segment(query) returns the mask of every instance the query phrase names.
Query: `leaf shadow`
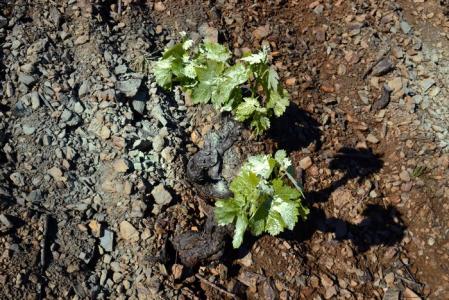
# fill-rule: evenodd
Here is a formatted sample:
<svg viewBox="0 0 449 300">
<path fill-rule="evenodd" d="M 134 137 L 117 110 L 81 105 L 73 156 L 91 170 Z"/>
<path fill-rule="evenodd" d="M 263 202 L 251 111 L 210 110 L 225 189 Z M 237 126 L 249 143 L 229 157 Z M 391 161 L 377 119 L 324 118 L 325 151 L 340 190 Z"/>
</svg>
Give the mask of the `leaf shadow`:
<svg viewBox="0 0 449 300">
<path fill-rule="evenodd" d="M 327 202 L 332 193 L 340 187 L 345 185 L 351 179 L 357 179 L 359 182 L 374 173 L 378 172 L 383 167 L 383 161 L 370 150 L 362 150 L 350 148 L 342 148 L 329 163 L 330 170 L 341 170 L 345 172 L 343 177 L 322 190 L 306 192 L 306 203 L 310 208 L 310 213 L 306 221 L 299 221 L 293 231 L 286 232 L 281 236 L 287 239 L 294 240 L 301 242 L 311 239 L 314 233 L 318 231 L 329 233 L 334 233 L 336 241 L 348 240 L 352 241 L 357 251 L 362 253 L 377 245 L 392 246 L 400 242 L 404 236 L 404 232 L 406 227 L 402 219 L 401 214 L 394 206 L 384 206 L 373 204 L 368 204 L 362 214 L 363 220 L 358 223 L 352 223 L 342 219 L 332 217 L 328 217 L 323 209 L 312 205 L 314 204 Z"/>
</svg>

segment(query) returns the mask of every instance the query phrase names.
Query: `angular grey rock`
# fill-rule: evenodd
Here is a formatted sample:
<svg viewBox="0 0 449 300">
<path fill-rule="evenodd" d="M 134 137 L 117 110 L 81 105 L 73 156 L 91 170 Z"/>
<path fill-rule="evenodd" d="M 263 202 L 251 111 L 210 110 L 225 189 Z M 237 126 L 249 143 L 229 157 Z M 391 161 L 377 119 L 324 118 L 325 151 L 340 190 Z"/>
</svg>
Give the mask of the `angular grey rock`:
<svg viewBox="0 0 449 300">
<path fill-rule="evenodd" d="M 130 97 L 134 97 L 137 93 L 141 85 L 143 79 L 139 79 L 135 78 L 137 79 L 129 79 L 124 81 L 120 81 L 116 83 L 116 89 L 127 97 L 132 98 Z"/>
<path fill-rule="evenodd" d="M 111 231 L 106 229 L 105 231 L 104 229 L 104 234 L 101 238 L 100 236 L 100 244 L 104 250 L 108 252 L 112 252 L 113 250 L 113 245 L 114 233 Z"/>
<path fill-rule="evenodd" d="M 10 220 L 5 214 L 0 214 L 0 223 L 2 223 L 4 227 L 9 228 L 13 228 L 14 226 L 12 222 Z"/>
<path fill-rule="evenodd" d="M 35 127 L 30 126 L 26 125 L 23 125 L 22 128 L 24 134 L 28 135 L 32 135 L 35 131 L 36 130 Z"/>
<path fill-rule="evenodd" d="M 8 23 L 8 19 L 2 16 L 0 16 L 0 28 L 4 28 Z"/>
<path fill-rule="evenodd" d="M 151 112 L 151 115 L 155 118 L 164 126 L 168 123 L 165 117 L 164 116 L 163 110 L 162 110 L 161 106 L 157 104 L 157 105 L 154 106 Z"/>
<path fill-rule="evenodd" d="M 73 113 L 70 110 L 66 109 L 62 112 L 62 113 L 60 117 L 60 120 L 65 123 L 69 121 L 72 117 Z"/>
<path fill-rule="evenodd" d="M 133 100 L 132 102 L 132 106 L 136 112 L 140 113 L 138 114 L 143 114 L 145 109 L 146 103 L 144 101 L 138 100 Z"/>
<path fill-rule="evenodd" d="M 155 152 L 159 152 L 163 149 L 165 144 L 164 137 L 160 135 L 156 135 L 158 136 L 155 136 L 152 142 L 152 146 Z"/>
<path fill-rule="evenodd" d="M 10 175 L 10 177 L 11 181 L 17 186 L 21 187 L 25 185 L 25 183 L 24 178 L 22 174 L 18 172 L 15 172 Z"/>
<path fill-rule="evenodd" d="M 33 203 L 38 203 L 42 201 L 43 199 L 42 191 L 40 190 L 34 190 L 30 192 L 27 197 L 27 200 Z"/>
<path fill-rule="evenodd" d="M 409 25 L 410 24 L 404 21 L 401 21 L 400 23 L 401 31 L 402 29 L 403 33 L 408 34 L 411 30 L 411 26 Z"/>
<path fill-rule="evenodd" d="M 84 108 L 81 102 L 77 102 L 75 103 L 73 108 L 76 113 L 81 114 L 84 110 Z"/>
<path fill-rule="evenodd" d="M 36 82 L 36 78 L 34 76 L 22 73 L 20 74 L 18 79 L 20 83 L 22 83 L 27 86 L 31 85 Z"/>
<path fill-rule="evenodd" d="M 171 194 L 167 191 L 162 183 L 152 189 L 151 195 L 152 194 L 154 198 L 156 203 L 160 205 L 165 205 L 169 204 L 172 200 L 172 198 Z"/>
<path fill-rule="evenodd" d="M 435 80 L 434 80 L 430 78 L 426 78 L 428 79 L 424 79 L 421 83 L 421 87 L 423 91 L 424 92 L 425 92 L 431 88 L 429 87 L 431 87 L 435 84 Z"/>
<path fill-rule="evenodd" d="M 127 69 L 126 65 L 122 65 L 124 64 L 120 65 L 119 65 L 114 68 L 114 73 L 117 75 L 126 73 Z"/>
<path fill-rule="evenodd" d="M 38 92 L 37 91 L 33 91 L 31 94 L 31 105 L 33 109 L 35 109 L 39 108 L 41 103 L 40 101 L 40 97 Z"/>
<path fill-rule="evenodd" d="M 90 89 L 90 82 L 88 80 L 84 80 L 79 88 L 78 95 L 80 97 L 86 96 Z"/>
</svg>

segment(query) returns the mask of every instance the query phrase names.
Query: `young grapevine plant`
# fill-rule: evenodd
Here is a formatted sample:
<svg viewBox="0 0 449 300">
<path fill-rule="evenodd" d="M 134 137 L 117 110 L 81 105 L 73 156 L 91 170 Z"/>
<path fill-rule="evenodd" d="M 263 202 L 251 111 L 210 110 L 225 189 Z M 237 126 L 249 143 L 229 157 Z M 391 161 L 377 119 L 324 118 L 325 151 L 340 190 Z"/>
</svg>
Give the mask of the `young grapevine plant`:
<svg viewBox="0 0 449 300">
<path fill-rule="evenodd" d="M 272 235 L 277 235 L 287 228 L 292 231 L 299 218 L 305 219 L 310 211 L 302 205 L 301 200 L 304 196 L 301 188 L 297 183 L 291 173 L 291 162 L 284 150 L 279 150 L 273 155 L 263 155 L 251 156 L 242 167 L 239 173 L 230 184 L 230 188 L 234 195 L 231 199 L 216 201 L 215 216 L 219 225 L 235 224 L 233 247 L 238 248 L 243 242 L 244 233 L 248 230 L 256 236 L 266 232 Z M 291 183 L 293 187 L 286 184 L 286 180 Z"/>
<path fill-rule="evenodd" d="M 220 44 L 206 41 L 195 47 L 193 40 L 185 39 L 181 42 L 165 50 L 161 59 L 156 62 L 153 70 L 157 83 L 164 88 L 171 88 L 175 85 L 180 85 L 183 91 L 189 94 L 194 104 L 205 103 L 211 103 L 218 109 L 222 111 L 232 111 L 235 119 L 242 122 L 247 121 L 256 134 L 260 134 L 270 127 L 270 119 L 273 115 L 279 117 L 284 113 L 289 103 L 289 96 L 279 83 L 279 77 L 277 73 L 268 61 L 268 47 L 264 47 L 259 53 L 253 54 L 249 53 L 231 65 L 231 52 L 224 46 Z"/>
</svg>

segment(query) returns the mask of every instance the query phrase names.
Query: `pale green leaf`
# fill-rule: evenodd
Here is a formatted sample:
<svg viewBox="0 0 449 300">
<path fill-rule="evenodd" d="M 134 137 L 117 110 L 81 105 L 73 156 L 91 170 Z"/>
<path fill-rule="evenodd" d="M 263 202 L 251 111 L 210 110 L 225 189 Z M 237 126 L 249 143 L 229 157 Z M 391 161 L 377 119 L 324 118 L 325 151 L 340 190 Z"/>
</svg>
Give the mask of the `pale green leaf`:
<svg viewBox="0 0 449 300">
<path fill-rule="evenodd" d="M 270 97 L 268 102 L 267 105 L 268 108 L 272 108 L 274 112 L 275 116 L 279 117 L 283 115 L 287 108 L 289 104 L 289 99 L 287 93 L 283 90 L 282 95 L 277 92 L 278 91 L 274 91 L 270 93 Z"/>
<path fill-rule="evenodd" d="M 254 208 L 251 208 L 254 212 L 250 220 L 249 225 L 252 234 L 256 236 L 260 235 L 261 234 L 265 231 L 265 227 L 266 221 L 270 207 L 271 201 L 271 199 L 266 199 L 267 197 L 261 199 L 261 203 L 254 203 Z"/>
<path fill-rule="evenodd" d="M 242 166 L 242 170 L 244 170 L 255 174 L 267 180 L 270 176 L 276 163 L 274 159 L 269 155 L 254 155 L 256 156 L 251 156 L 248 158 L 246 163 Z"/>
<path fill-rule="evenodd" d="M 161 86 L 166 88 L 170 86 L 172 82 L 172 73 L 171 69 L 172 65 L 172 61 L 169 59 L 164 59 L 157 61 L 154 65 L 153 71 L 157 84 Z"/>
<path fill-rule="evenodd" d="M 272 202 L 272 206 L 271 209 L 278 212 L 281 216 L 284 223 L 285 227 L 291 230 L 293 230 L 294 227 L 298 220 L 298 214 L 299 216 L 298 207 L 299 201 L 290 200 L 286 201 L 282 199 L 278 198 L 274 198 L 276 199 Z"/>
<path fill-rule="evenodd" d="M 267 61 L 268 53 L 267 49 L 265 48 L 255 54 L 251 54 L 248 56 L 241 58 L 241 60 L 247 62 L 251 65 L 262 63 L 264 63 Z"/>
<path fill-rule="evenodd" d="M 185 51 L 186 50 L 190 49 L 193 45 L 194 44 L 193 40 L 189 39 L 187 40 L 185 40 L 182 45 L 182 47 Z"/>
<path fill-rule="evenodd" d="M 224 73 L 224 76 L 227 77 L 229 82 L 231 82 L 236 86 L 245 83 L 248 79 L 249 74 L 248 70 L 246 66 L 240 63 L 238 63 L 233 66 L 229 67 Z"/>
<path fill-rule="evenodd" d="M 279 165 L 282 170 L 286 171 L 292 164 L 291 165 L 291 160 L 288 158 L 285 150 L 278 150 L 275 154 L 275 159 Z"/>
<path fill-rule="evenodd" d="M 248 226 L 248 222 L 247 217 L 245 214 L 240 214 L 237 218 L 237 220 L 235 226 L 234 234 L 232 243 L 234 248 L 238 248 L 241 246 L 245 232 Z"/>
<path fill-rule="evenodd" d="M 270 67 L 268 71 L 268 89 L 274 90 L 275 92 L 278 88 L 279 78 L 279 76 L 272 66 Z"/>
<path fill-rule="evenodd" d="M 260 180 L 255 173 L 244 170 L 242 170 L 240 174 L 234 178 L 230 185 L 230 190 L 236 194 L 249 195 L 259 192 L 257 190 L 257 185 L 259 184 Z"/>
<path fill-rule="evenodd" d="M 197 66 L 193 63 L 188 63 L 184 68 L 183 72 L 185 76 L 191 79 L 195 79 L 197 76 L 195 68 Z"/>
<path fill-rule="evenodd" d="M 208 84 L 204 82 L 200 82 L 199 84 L 192 89 L 192 103 L 196 104 L 201 103 L 207 103 L 211 98 L 211 86 Z"/>
<path fill-rule="evenodd" d="M 270 122 L 269 118 L 260 114 L 255 114 L 253 117 L 253 118 L 250 123 L 251 128 L 253 128 L 253 129 L 257 135 L 260 134 L 265 131 L 270 127 Z"/>
<path fill-rule="evenodd" d="M 206 58 L 214 61 L 221 62 L 225 62 L 230 59 L 231 55 L 229 50 L 224 46 L 217 43 L 209 42 L 205 42 L 202 48 L 202 50 Z"/>
<path fill-rule="evenodd" d="M 232 223 L 241 210 L 241 208 L 234 199 L 228 199 L 226 200 L 220 200 L 215 203 L 216 208 L 215 206 L 214 212 L 216 221 L 217 221 L 218 225 L 226 225 Z"/>
<path fill-rule="evenodd" d="M 283 231 L 285 227 L 285 224 L 283 219 L 281 215 L 278 211 L 271 209 L 270 210 L 267 216 L 266 222 L 265 231 L 274 236 L 277 235 Z"/>
<path fill-rule="evenodd" d="M 297 189 L 284 184 L 283 180 L 279 178 L 277 178 L 272 181 L 272 185 L 274 190 L 274 194 L 278 197 L 286 201 L 291 200 L 295 200 L 300 198 L 301 194 Z"/>
<path fill-rule="evenodd" d="M 236 120 L 240 121 L 244 121 L 250 117 L 259 107 L 260 109 L 260 104 L 258 100 L 256 98 L 246 97 L 248 98 L 244 98 L 242 103 L 241 104 L 237 106 L 236 110 L 235 115 Z"/>
<path fill-rule="evenodd" d="M 175 44 L 175 45 L 169 48 L 164 51 L 163 56 L 164 59 L 169 58 L 183 59 L 182 58 L 183 56 L 186 52 L 182 44 Z"/>
</svg>

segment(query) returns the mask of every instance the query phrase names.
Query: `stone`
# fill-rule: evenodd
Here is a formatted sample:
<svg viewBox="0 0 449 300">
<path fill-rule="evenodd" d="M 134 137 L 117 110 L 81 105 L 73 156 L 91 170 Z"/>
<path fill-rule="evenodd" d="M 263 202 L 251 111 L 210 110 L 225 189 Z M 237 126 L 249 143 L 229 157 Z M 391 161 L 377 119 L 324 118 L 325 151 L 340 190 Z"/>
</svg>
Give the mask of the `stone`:
<svg viewBox="0 0 449 300">
<path fill-rule="evenodd" d="M 301 169 L 306 170 L 313 165 L 313 163 L 311 157 L 308 156 L 304 158 L 299 161 L 299 165 Z"/>
<path fill-rule="evenodd" d="M 364 104 L 368 105 L 370 103 L 369 96 L 369 92 L 364 90 L 360 90 L 359 92 L 358 90 L 358 94 L 360 99 Z"/>
<path fill-rule="evenodd" d="M 379 139 L 374 135 L 370 133 L 370 134 L 367 135 L 366 140 L 367 141 L 370 143 L 375 144 L 379 143 Z"/>
<path fill-rule="evenodd" d="M 137 242 L 139 239 L 139 233 L 132 224 L 127 221 L 122 221 L 119 226 L 120 237 L 124 240 L 133 242 Z"/>
<path fill-rule="evenodd" d="M 13 228 L 14 226 L 13 222 L 10 220 L 8 216 L 4 214 L 0 214 L 0 223 L 3 224 L 4 227 L 10 229 L 8 228 Z"/>
<path fill-rule="evenodd" d="M 153 196 L 156 203 L 161 206 L 169 204 L 172 200 L 172 198 L 171 194 L 167 191 L 162 183 L 153 188 L 153 189 L 151 193 Z"/>
<path fill-rule="evenodd" d="M 130 170 L 131 163 L 126 159 L 121 158 L 123 159 L 119 159 L 115 161 L 114 160 L 113 166 L 115 171 L 119 173 L 125 173 L 129 170 Z"/>
<path fill-rule="evenodd" d="M 435 80 L 431 79 L 432 78 L 428 78 L 421 81 L 421 88 L 424 93 L 428 91 L 435 83 Z"/>
<path fill-rule="evenodd" d="M 331 287 L 326 288 L 324 298 L 326 299 L 330 299 L 337 295 L 337 291 L 335 286 L 331 286 Z"/>
<path fill-rule="evenodd" d="M 130 98 L 134 97 L 137 93 L 141 85 L 142 81 L 142 79 L 134 78 L 136 79 L 129 79 L 124 81 L 120 81 L 116 83 L 116 89 L 127 97 Z"/>
<path fill-rule="evenodd" d="M 394 69 L 394 65 L 389 57 L 385 57 L 373 67 L 372 72 L 371 74 L 374 76 L 380 76 L 384 75 L 388 73 Z"/>
<path fill-rule="evenodd" d="M 83 35 L 82 35 L 77 38 L 74 43 L 76 45 L 81 45 L 87 43 L 90 39 L 89 35 L 87 34 Z"/>
<path fill-rule="evenodd" d="M 80 86 L 78 91 L 78 95 L 80 98 L 88 94 L 88 93 L 90 89 L 90 82 L 88 80 L 84 80 Z"/>
<path fill-rule="evenodd" d="M 155 136 L 152 142 L 152 146 L 154 151 L 156 152 L 160 152 L 164 148 L 165 142 L 164 137 L 160 135 L 156 135 L 158 136 Z"/>
<path fill-rule="evenodd" d="M 408 34 L 411 30 L 411 26 L 405 21 L 401 21 L 400 23 L 400 27 L 404 34 Z"/>
<path fill-rule="evenodd" d="M 326 288 L 332 287 L 333 286 L 333 282 L 331 278 L 325 274 L 323 274 L 320 279 L 322 285 Z"/>
<path fill-rule="evenodd" d="M 36 128 L 31 126 L 25 125 L 23 125 L 22 128 L 24 134 L 27 135 L 31 135 L 35 133 L 36 129 Z"/>
<path fill-rule="evenodd" d="M 31 94 L 31 105 L 33 109 L 35 109 L 39 108 L 41 103 L 40 98 L 40 96 L 37 91 L 33 91 Z"/>
<path fill-rule="evenodd" d="M 10 175 L 11 182 L 12 181 L 16 186 L 21 187 L 23 187 L 25 184 L 24 178 L 22 174 L 18 172 L 15 172 Z"/>
<path fill-rule="evenodd" d="M 91 220 L 88 224 L 89 227 L 91 231 L 93 236 L 98 238 L 99 236 L 100 238 L 101 227 L 102 227 L 101 223 L 100 223 L 96 220 Z"/>
<path fill-rule="evenodd" d="M 146 105 L 145 101 L 139 100 L 133 100 L 132 102 L 132 106 L 136 112 L 137 112 L 142 115 L 143 115 Z"/>
<path fill-rule="evenodd" d="M 135 200 L 137 201 L 133 201 L 131 205 L 131 217 L 140 218 L 142 218 L 143 217 L 146 210 L 147 210 L 147 206 L 144 202 L 140 200 Z"/>
<path fill-rule="evenodd" d="M 110 138 L 111 134 L 111 133 L 110 129 L 106 126 L 102 126 L 101 130 L 100 131 L 100 137 L 102 140 L 106 140 Z"/>
<path fill-rule="evenodd" d="M 181 278 L 183 271 L 183 265 L 179 264 L 173 264 L 172 268 L 170 269 L 172 269 L 172 273 L 175 280 Z"/>
<path fill-rule="evenodd" d="M 384 278 L 385 281 L 388 287 L 389 285 L 389 287 L 393 286 L 395 278 L 395 277 L 394 273 L 390 272 L 391 273 L 386 274 Z"/>
<path fill-rule="evenodd" d="M 403 172 L 400 172 L 399 176 L 401 180 L 405 182 L 409 182 L 411 180 L 409 172 L 405 170 L 401 171 Z"/>
<path fill-rule="evenodd" d="M 8 19 L 2 16 L 0 16 L 0 28 L 2 28 L 6 27 L 6 26 L 8 23 Z"/>
<path fill-rule="evenodd" d="M 159 104 L 156 104 L 151 111 L 151 115 L 156 119 L 164 126 L 166 126 L 168 122 L 164 116 L 163 110 Z"/>
<path fill-rule="evenodd" d="M 390 90 L 394 93 L 395 93 L 401 90 L 403 86 L 401 77 L 396 77 L 392 79 L 387 81 L 387 84 Z"/>
<path fill-rule="evenodd" d="M 162 3 L 164 2 L 158 1 L 160 2 L 156 2 L 154 5 L 154 9 L 157 11 L 162 12 L 166 10 L 166 6 Z"/>
<path fill-rule="evenodd" d="M 215 28 L 210 26 L 206 23 L 203 23 L 198 29 L 199 34 L 206 40 L 212 42 L 218 42 L 218 30 Z"/>
<path fill-rule="evenodd" d="M 421 300 L 421 296 L 420 298 L 414 291 L 413 292 L 410 288 L 406 287 L 403 293 L 403 299 L 406 300 Z"/>
<path fill-rule="evenodd" d="M 20 67 L 20 70 L 25 73 L 28 74 L 32 74 L 35 70 L 35 65 L 32 63 L 27 63 L 29 64 L 25 64 Z"/>
<path fill-rule="evenodd" d="M 25 84 L 23 85 L 29 86 L 36 82 L 37 80 L 34 76 L 22 73 L 20 73 L 18 77 L 19 82 Z"/>
<path fill-rule="evenodd" d="M 126 65 L 122 64 L 117 66 L 114 69 L 114 73 L 118 75 L 126 73 L 127 69 Z"/>
<path fill-rule="evenodd" d="M 171 147 L 165 147 L 161 152 L 161 156 L 165 161 L 169 163 L 173 161 L 175 157 L 175 150 Z"/>
<path fill-rule="evenodd" d="M 112 252 L 113 250 L 113 245 L 114 233 L 111 231 L 107 229 L 105 229 L 102 237 L 100 237 L 100 244 L 103 249 L 108 252 Z"/>
<path fill-rule="evenodd" d="M 70 110 L 66 109 L 62 112 L 62 113 L 60 117 L 60 120 L 65 123 L 69 121 L 72 117 L 73 113 Z"/>
<path fill-rule="evenodd" d="M 84 110 L 84 108 L 81 102 L 76 102 L 74 105 L 73 109 L 76 113 L 81 114 Z"/>
<path fill-rule="evenodd" d="M 60 182 L 65 182 L 67 178 L 63 177 L 63 172 L 58 167 L 54 167 L 50 169 L 46 172 L 51 176 L 52 176 L 55 181 Z"/>
<path fill-rule="evenodd" d="M 449 154 L 443 154 L 438 160 L 439 165 L 446 169 L 449 168 Z"/>
<path fill-rule="evenodd" d="M 270 28 L 268 24 L 265 24 L 267 25 L 257 27 L 253 32 L 253 37 L 257 40 L 261 40 L 267 37 L 270 33 Z"/>
</svg>

